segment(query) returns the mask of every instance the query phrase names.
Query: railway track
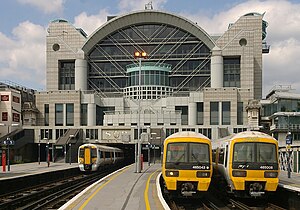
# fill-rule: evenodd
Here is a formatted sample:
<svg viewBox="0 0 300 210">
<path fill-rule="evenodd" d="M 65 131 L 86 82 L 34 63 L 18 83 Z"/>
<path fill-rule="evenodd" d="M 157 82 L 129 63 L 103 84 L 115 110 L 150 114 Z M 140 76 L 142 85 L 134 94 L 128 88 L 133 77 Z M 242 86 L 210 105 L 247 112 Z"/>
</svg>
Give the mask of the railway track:
<svg viewBox="0 0 300 210">
<path fill-rule="evenodd" d="M 38 187 L 34 187 L 25 191 L 17 193 L 19 195 L 5 195 L 0 198 L 0 209 L 10 210 L 16 209 L 21 210 L 48 209 L 57 209 L 81 191 L 88 186 L 112 172 L 118 169 L 114 168 L 111 168 L 104 171 L 104 170 L 98 173 L 87 175 L 81 175 L 76 177 L 68 178 L 64 180 L 59 181 L 55 183 L 47 184 Z"/>
</svg>

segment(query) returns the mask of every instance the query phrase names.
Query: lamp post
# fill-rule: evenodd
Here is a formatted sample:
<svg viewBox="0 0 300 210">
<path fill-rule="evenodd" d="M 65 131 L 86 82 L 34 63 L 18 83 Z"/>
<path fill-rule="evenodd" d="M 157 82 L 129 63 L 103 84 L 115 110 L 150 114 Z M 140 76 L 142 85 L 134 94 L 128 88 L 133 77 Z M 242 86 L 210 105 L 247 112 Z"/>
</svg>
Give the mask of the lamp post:
<svg viewBox="0 0 300 210">
<path fill-rule="evenodd" d="M 71 148 L 71 143 L 69 143 L 69 151 L 70 149 L 69 156 L 69 162 L 71 166 L 71 156 L 72 158 L 71 151 L 72 151 Z"/>
<path fill-rule="evenodd" d="M 138 135 L 137 152 L 137 162 L 136 160 L 137 167 L 137 171 L 135 172 L 140 173 L 141 171 L 141 141 L 140 120 L 140 110 L 141 92 L 141 60 L 147 56 L 147 53 L 145 52 L 140 52 L 138 51 L 134 53 L 134 57 L 139 59 L 139 74 L 138 87 L 139 85 L 138 92 L 139 90 L 138 97 Z"/>
<path fill-rule="evenodd" d="M 50 164 L 50 159 L 49 154 L 50 156 L 49 149 L 49 139 L 48 138 L 44 138 L 45 141 L 46 139 L 46 155 L 47 165 L 49 168 Z"/>
<path fill-rule="evenodd" d="M 38 163 L 40 166 L 40 137 L 39 137 L 38 150 Z"/>
<path fill-rule="evenodd" d="M 71 164 L 72 160 L 71 162 L 72 156 L 72 147 L 71 149 L 72 142 L 71 142 L 74 137 L 75 137 L 72 133 L 70 136 L 69 134 L 69 139 L 70 137 L 69 142 L 69 162 L 70 166 Z"/>
<path fill-rule="evenodd" d="M 150 166 L 150 149 L 151 145 L 149 141 L 148 143 L 148 166 Z"/>
<path fill-rule="evenodd" d="M 7 161 L 8 171 L 10 171 L 10 151 L 9 146 L 11 143 L 10 144 L 10 139 L 11 138 L 7 137 L 7 143 L 6 141 L 7 149 Z"/>
</svg>

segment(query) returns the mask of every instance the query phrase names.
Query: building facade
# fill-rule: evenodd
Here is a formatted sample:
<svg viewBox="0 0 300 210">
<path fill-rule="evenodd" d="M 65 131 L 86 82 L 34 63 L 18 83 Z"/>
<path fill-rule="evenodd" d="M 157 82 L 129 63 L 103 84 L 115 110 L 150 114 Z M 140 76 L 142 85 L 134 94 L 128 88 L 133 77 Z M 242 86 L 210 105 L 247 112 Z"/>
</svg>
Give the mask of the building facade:
<svg viewBox="0 0 300 210">
<path fill-rule="evenodd" d="M 142 143 L 150 142 L 157 145 L 161 145 L 166 136 L 178 131 L 193 131 L 202 133 L 213 140 L 228 135 L 229 133 L 258 128 L 257 116 L 259 111 L 250 101 L 262 99 L 262 54 L 270 52 L 265 42 L 267 24 L 263 19 L 263 14 L 251 13 L 242 16 L 233 23 L 228 23 L 228 28 L 221 36 L 210 35 L 196 23 L 177 15 L 165 12 L 146 9 L 108 18 L 106 23 L 101 26 L 88 37 L 82 29 L 76 28 L 67 21 L 60 19 L 53 21 L 49 24 L 46 40 L 46 91 L 35 92 L 36 111 L 28 110 L 27 115 L 32 119 L 23 125 L 23 129 L 33 131 L 33 140 L 35 144 L 49 144 L 53 147 L 52 155 L 56 156 L 55 151 L 66 153 L 70 142 L 75 144 L 85 142 L 111 144 L 121 144 L 134 145 L 137 141 L 140 127 Z M 142 59 L 133 57 L 136 51 L 147 53 L 147 57 Z"/>
</svg>

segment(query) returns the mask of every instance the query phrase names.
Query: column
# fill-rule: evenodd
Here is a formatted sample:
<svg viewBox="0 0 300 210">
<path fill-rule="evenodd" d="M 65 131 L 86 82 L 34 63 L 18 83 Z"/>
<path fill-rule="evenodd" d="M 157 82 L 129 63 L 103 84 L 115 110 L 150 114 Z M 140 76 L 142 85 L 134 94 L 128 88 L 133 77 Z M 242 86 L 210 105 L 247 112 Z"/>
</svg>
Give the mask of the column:
<svg viewBox="0 0 300 210">
<path fill-rule="evenodd" d="M 87 61 L 83 59 L 76 59 L 75 62 L 75 90 L 87 90 Z"/>
<path fill-rule="evenodd" d="M 197 103 L 195 102 L 189 102 L 188 107 L 188 125 L 193 126 L 197 124 Z"/>
<path fill-rule="evenodd" d="M 212 49 L 211 62 L 211 88 L 218 88 L 223 87 L 223 63 L 222 50 L 217 46 Z"/>
<path fill-rule="evenodd" d="M 95 126 L 96 124 L 96 104 L 90 103 L 89 103 L 87 108 L 88 116 L 87 125 L 90 126 Z"/>
</svg>

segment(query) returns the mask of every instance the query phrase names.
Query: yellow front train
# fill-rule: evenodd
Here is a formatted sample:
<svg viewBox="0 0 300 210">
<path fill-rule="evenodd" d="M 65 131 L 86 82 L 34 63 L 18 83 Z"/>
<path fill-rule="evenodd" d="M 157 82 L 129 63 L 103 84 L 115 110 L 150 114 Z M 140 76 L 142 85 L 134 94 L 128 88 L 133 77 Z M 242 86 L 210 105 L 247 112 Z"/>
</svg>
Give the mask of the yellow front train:
<svg viewBox="0 0 300 210">
<path fill-rule="evenodd" d="M 279 173 L 278 144 L 277 140 L 270 136 L 264 133 L 253 131 L 245 131 L 213 142 L 214 170 L 215 168 L 214 177 L 217 183 L 223 183 L 224 185 L 219 187 L 222 189 L 226 189 L 228 193 L 232 194 L 236 197 L 241 197 L 245 198 L 250 197 L 264 197 L 268 194 L 276 191 L 279 181 L 278 177 Z"/>
<path fill-rule="evenodd" d="M 124 155 L 122 150 L 118 148 L 110 147 L 102 145 L 92 144 L 84 144 L 79 147 L 78 152 L 78 162 L 80 171 L 96 171 L 102 166 L 118 163 L 124 160 Z"/>
<path fill-rule="evenodd" d="M 193 132 L 178 132 L 168 137 L 164 142 L 164 146 L 162 172 L 165 186 L 168 192 L 176 196 L 187 196 L 200 195 L 208 190 L 211 181 L 212 171 L 212 164 L 211 141 L 205 136 L 201 134 Z"/>
</svg>

